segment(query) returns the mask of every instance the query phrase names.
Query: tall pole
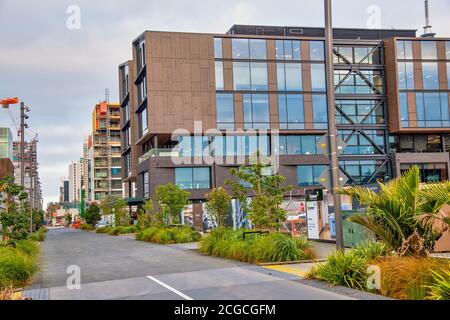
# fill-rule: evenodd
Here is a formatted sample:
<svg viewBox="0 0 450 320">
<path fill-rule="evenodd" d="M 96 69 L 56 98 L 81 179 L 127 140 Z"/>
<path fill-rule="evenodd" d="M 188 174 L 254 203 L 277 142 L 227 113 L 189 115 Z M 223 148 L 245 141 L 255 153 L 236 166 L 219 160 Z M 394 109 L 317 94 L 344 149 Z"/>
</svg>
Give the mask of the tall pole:
<svg viewBox="0 0 450 320">
<path fill-rule="evenodd" d="M 332 191 L 334 202 L 334 209 L 336 233 L 336 243 L 337 249 L 344 249 L 343 236 L 341 205 L 341 200 L 340 195 L 336 193 L 336 188 L 340 187 L 339 180 L 339 164 L 337 142 L 337 135 L 335 99 L 334 73 L 333 58 L 333 40 L 332 17 L 332 9 L 331 0 L 324 0 L 325 14 L 325 40 L 327 89 L 329 140 L 330 152 L 331 173 Z"/>
<path fill-rule="evenodd" d="M 25 188 L 24 177 L 24 173 L 25 163 L 24 165 L 25 159 L 25 151 L 24 147 L 25 141 L 25 133 L 24 135 L 25 127 L 25 107 L 24 102 L 21 102 L 20 107 L 20 116 L 21 120 L 20 129 L 21 140 L 20 145 L 20 151 L 21 157 L 20 155 L 21 160 L 20 163 L 21 181 L 21 185 L 24 189 Z"/>
</svg>

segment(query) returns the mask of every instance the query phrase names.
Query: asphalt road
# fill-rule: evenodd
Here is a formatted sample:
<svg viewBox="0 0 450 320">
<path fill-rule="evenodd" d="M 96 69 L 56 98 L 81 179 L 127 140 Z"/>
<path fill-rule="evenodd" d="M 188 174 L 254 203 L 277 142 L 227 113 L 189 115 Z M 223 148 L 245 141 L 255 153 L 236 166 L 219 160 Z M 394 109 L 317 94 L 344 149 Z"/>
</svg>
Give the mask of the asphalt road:
<svg viewBox="0 0 450 320">
<path fill-rule="evenodd" d="M 130 237 L 117 237 L 66 229 L 54 229 L 49 231 L 46 241 L 42 243 L 41 272 L 32 287 L 45 289 L 49 298 L 53 300 L 87 299 L 91 300 L 106 299 L 161 299 L 172 300 L 176 299 L 197 300 L 213 299 L 224 300 L 264 300 L 275 299 L 298 300 L 315 300 L 367 298 L 351 291 L 338 292 L 326 286 L 311 285 L 297 276 L 266 269 L 261 267 L 203 255 L 191 249 L 192 245 L 172 245 L 164 246 L 136 241 Z M 67 279 L 72 275 L 67 273 L 69 266 L 79 267 L 81 279 L 80 289 L 67 288 Z"/>
</svg>

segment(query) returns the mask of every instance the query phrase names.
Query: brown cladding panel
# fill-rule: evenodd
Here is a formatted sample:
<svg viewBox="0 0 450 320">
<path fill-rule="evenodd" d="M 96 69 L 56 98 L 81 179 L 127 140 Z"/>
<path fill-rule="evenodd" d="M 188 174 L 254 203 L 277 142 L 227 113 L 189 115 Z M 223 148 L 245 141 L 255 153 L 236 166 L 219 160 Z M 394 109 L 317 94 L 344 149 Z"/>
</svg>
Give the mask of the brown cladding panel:
<svg viewBox="0 0 450 320">
<path fill-rule="evenodd" d="M 225 61 L 223 62 L 224 70 L 224 89 L 227 90 L 232 90 L 234 89 L 233 78 L 233 65 L 231 61 Z"/>
<path fill-rule="evenodd" d="M 389 39 L 385 41 L 385 53 L 386 75 L 387 101 L 388 105 L 388 109 L 389 127 L 390 131 L 394 132 L 400 129 L 400 110 L 398 90 L 398 69 L 396 56 L 397 56 L 396 49 L 396 39 Z"/>
<path fill-rule="evenodd" d="M 445 41 L 437 41 L 437 54 L 438 60 L 445 60 L 446 58 L 446 50 Z"/>
<path fill-rule="evenodd" d="M 273 129 L 279 129 L 279 122 L 278 95 L 276 94 L 271 94 L 269 95 L 270 115 L 270 120 L 271 124 L 270 128 Z"/>
<path fill-rule="evenodd" d="M 416 100 L 415 93 L 413 92 L 408 92 L 407 95 L 408 106 L 409 126 L 411 128 L 416 128 L 417 126 L 417 121 L 416 104 Z"/>
<path fill-rule="evenodd" d="M 275 40 L 267 40 L 267 56 L 268 60 L 275 60 L 276 56 L 276 47 Z"/>
<path fill-rule="evenodd" d="M 307 92 L 308 92 L 312 91 L 311 76 L 311 64 L 308 63 L 304 64 L 306 63 L 302 64 L 302 72 L 303 90 Z"/>
<path fill-rule="evenodd" d="M 243 113 L 243 95 L 241 94 L 236 93 L 235 95 L 234 93 L 234 103 L 235 117 L 236 129 L 243 129 L 244 116 Z"/>
<path fill-rule="evenodd" d="M 414 75 L 415 89 L 418 90 L 423 90 L 423 80 L 422 63 L 418 61 L 414 61 L 413 64 L 414 71 Z"/>
<path fill-rule="evenodd" d="M 309 60 L 310 58 L 310 50 L 309 41 L 301 41 L 301 56 L 302 60 Z"/>
<path fill-rule="evenodd" d="M 269 62 L 268 65 L 268 77 L 269 91 L 277 91 L 277 74 L 276 63 L 274 62 Z"/>
<path fill-rule="evenodd" d="M 446 62 L 440 62 L 438 63 L 439 81 L 439 86 L 440 90 L 446 90 L 448 89 L 447 78 L 447 66 Z"/>
<path fill-rule="evenodd" d="M 226 59 L 231 59 L 232 57 L 232 43 L 231 38 L 224 38 L 223 41 L 223 58 Z"/>
</svg>

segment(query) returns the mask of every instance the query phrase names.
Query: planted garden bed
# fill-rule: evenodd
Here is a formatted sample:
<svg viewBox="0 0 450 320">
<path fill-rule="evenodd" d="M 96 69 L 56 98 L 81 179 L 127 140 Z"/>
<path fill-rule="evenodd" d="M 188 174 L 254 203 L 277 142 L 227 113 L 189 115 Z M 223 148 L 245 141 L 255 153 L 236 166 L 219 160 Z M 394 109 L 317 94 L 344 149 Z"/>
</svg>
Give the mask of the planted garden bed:
<svg viewBox="0 0 450 320">
<path fill-rule="evenodd" d="M 141 241 L 163 244 L 188 243 L 196 242 L 201 239 L 202 235 L 189 227 L 175 227 L 155 226 L 139 231 L 136 235 L 136 240 Z"/>
</svg>

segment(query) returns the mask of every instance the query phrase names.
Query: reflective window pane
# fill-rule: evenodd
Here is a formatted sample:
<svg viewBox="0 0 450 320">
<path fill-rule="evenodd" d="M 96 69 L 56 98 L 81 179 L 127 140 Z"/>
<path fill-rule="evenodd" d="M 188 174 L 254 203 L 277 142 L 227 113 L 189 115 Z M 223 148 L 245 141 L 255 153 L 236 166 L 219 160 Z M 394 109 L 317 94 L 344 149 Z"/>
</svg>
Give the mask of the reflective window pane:
<svg viewBox="0 0 450 320">
<path fill-rule="evenodd" d="M 214 38 L 214 55 L 216 59 L 220 59 L 223 58 L 222 38 Z"/>
<path fill-rule="evenodd" d="M 266 47 L 266 40 L 258 39 L 251 39 L 250 42 L 250 59 L 265 59 L 267 58 Z"/>
<path fill-rule="evenodd" d="M 422 59 L 436 60 L 437 58 L 437 50 L 436 41 L 421 41 L 421 45 Z"/>
<path fill-rule="evenodd" d="M 208 168 L 193 168 L 193 181 L 194 189 L 209 189 L 210 187 L 210 169 Z"/>
<path fill-rule="evenodd" d="M 449 60 L 450 60 L 450 41 L 446 41 L 445 45 L 446 49 L 446 59 Z"/>
<path fill-rule="evenodd" d="M 216 90 L 223 90 L 224 88 L 224 81 L 223 66 L 223 62 L 219 61 L 216 61 L 215 64 L 215 76 L 216 86 Z"/>
<path fill-rule="evenodd" d="M 439 89 L 439 82 L 438 67 L 438 63 L 430 62 L 424 62 L 423 64 L 422 62 L 423 76 L 423 83 L 424 89 L 428 90 Z"/>
<path fill-rule="evenodd" d="M 247 39 L 232 39 L 232 55 L 233 59 L 249 59 L 250 55 L 249 44 L 249 40 Z"/>
<path fill-rule="evenodd" d="M 408 107 L 407 94 L 405 93 L 400 93 L 400 109 L 401 125 L 402 127 L 407 128 L 409 127 L 409 118 Z"/>
<path fill-rule="evenodd" d="M 310 41 L 310 60 L 319 61 L 324 61 L 324 42 L 322 41 Z"/>
<path fill-rule="evenodd" d="M 270 125 L 269 99 L 267 94 L 245 94 L 243 97 L 243 102 L 245 129 L 269 129 Z"/>
<path fill-rule="evenodd" d="M 234 129 L 234 109 L 233 94 L 217 94 L 216 98 L 217 102 L 216 101 L 217 115 L 217 123 L 218 129 Z"/>
<path fill-rule="evenodd" d="M 276 53 L 276 59 L 279 60 L 284 60 L 285 55 L 284 54 L 284 41 L 282 40 L 276 40 L 275 44 L 276 48 L 275 47 Z"/>
<path fill-rule="evenodd" d="M 252 62 L 250 66 L 251 66 L 251 89 L 254 91 L 263 91 L 268 90 L 268 80 L 267 63 L 253 62 Z"/>
<path fill-rule="evenodd" d="M 325 66 L 322 64 L 311 64 L 311 80 L 312 90 L 317 91 L 326 91 L 326 85 Z"/>
<path fill-rule="evenodd" d="M 397 41 L 397 59 L 413 59 L 412 45 L 412 41 Z"/>
<path fill-rule="evenodd" d="M 328 127 L 327 103 L 327 99 L 325 95 L 313 95 L 312 98 L 313 115 L 314 127 L 316 129 L 327 129 Z"/>
<path fill-rule="evenodd" d="M 399 89 L 415 89 L 414 76 L 413 63 L 411 62 L 399 62 L 398 65 L 398 73 Z"/>
<path fill-rule="evenodd" d="M 250 64 L 247 62 L 233 62 L 233 73 L 234 89 L 237 90 L 251 90 L 250 82 Z"/>
<path fill-rule="evenodd" d="M 175 183 L 182 189 L 193 189 L 192 172 L 192 168 L 175 168 Z"/>
<path fill-rule="evenodd" d="M 277 76 L 278 80 L 278 89 L 281 91 L 302 91 L 303 86 L 302 85 L 302 79 L 301 64 L 295 63 L 288 63 L 284 64 L 277 64 L 277 71 L 279 72 Z"/>
</svg>

